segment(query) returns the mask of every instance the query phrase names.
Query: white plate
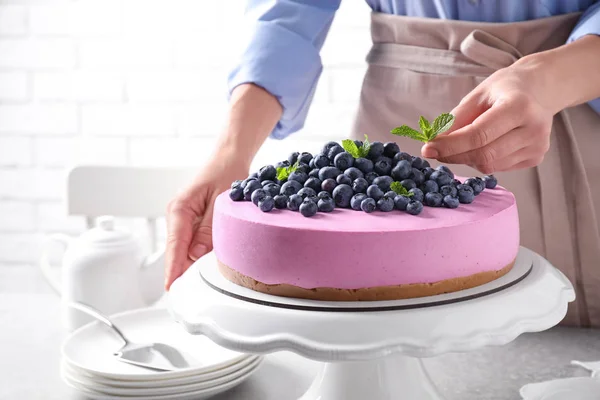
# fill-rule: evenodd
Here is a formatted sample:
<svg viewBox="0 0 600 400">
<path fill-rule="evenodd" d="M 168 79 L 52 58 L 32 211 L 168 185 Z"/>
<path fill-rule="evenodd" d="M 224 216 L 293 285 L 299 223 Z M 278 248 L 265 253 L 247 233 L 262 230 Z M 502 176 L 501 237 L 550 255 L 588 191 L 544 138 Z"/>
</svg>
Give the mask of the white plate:
<svg viewBox="0 0 600 400">
<path fill-rule="evenodd" d="M 77 374 L 70 370 L 68 366 L 64 365 L 62 367 L 61 373 L 64 379 L 85 388 L 102 394 L 127 397 L 132 396 L 152 396 L 182 394 L 202 390 L 206 390 L 226 384 L 236 379 L 249 374 L 262 362 L 262 358 L 256 358 L 252 363 L 241 369 L 230 374 L 212 380 L 172 386 L 148 388 L 124 388 L 101 384 Z"/>
<path fill-rule="evenodd" d="M 572 378 L 561 379 L 537 383 L 527 384 L 521 388 L 520 393 L 523 399 L 528 400 L 600 400 L 600 380 L 596 378 L 582 377 Z"/>
<path fill-rule="evenodd" d="M 63 375 L 63 379 L 67 384 L 80 392 L 90 399 L 99 400 L 118 400 L 122 399 L 137 400 L 204 400 L 231 389 L 240 384 L 250 377 L 255 372 L 260 368 L 260 362 L 259 365 L 255 367 L 246 374 L 224 384 L 207 389 L 188 392 L 184 393 L 152 396 L 145 395 L 139 396 L 121 396 L 107 395 L 88 388 L 70 380 L 67 376 Z"/>
<path fill-rule="evenodd" d="M 145 343 L 162 342 L 172 346 L 181 351 L 192 367 L 175 371 L 163 372 L 153 371 L 118 361 L 112 354 L 122 347 L 122 342 L 107 326 L 94 322 L 78 329 L 67 337 L 63 344 L 62 351 L 63 359 L 73 366 L 90 374 L 118 380 L 146 380 L 171 379 L 212 372 L 236 364 L 248 357 L 248 355 L 226 349 L 217 345 L 206 337 L 190 335 L 179 324 L 175 323 L 167 310 L 149 308 L 131 311 L 110 317 L 126 336 L 133 342 Z"/>
<path fill-rule="evenodd" d="M 98 384 L 121 388 L 159 388 L 203 382 L 214 380 L 234 373 L 246 367 L 263 356 L 250 356 L 238 363 L 212 372 L 178 378 L 141 381 L 117 380 L 91 374 L 75 366 L 70 364 L 65 360 L 61 363 L 63 368 L 66 368 L 70 374 L 86 381 L 90 381 Z"/>
</svg>

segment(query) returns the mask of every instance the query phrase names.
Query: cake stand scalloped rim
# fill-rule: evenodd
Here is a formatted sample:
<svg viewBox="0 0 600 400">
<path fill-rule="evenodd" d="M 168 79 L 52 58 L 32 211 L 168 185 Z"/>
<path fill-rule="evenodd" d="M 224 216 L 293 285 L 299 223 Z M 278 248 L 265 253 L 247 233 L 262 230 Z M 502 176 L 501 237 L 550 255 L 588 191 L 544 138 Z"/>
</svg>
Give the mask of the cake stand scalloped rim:
<svg viewBox="0 0 600 400">
<path fill-rule="evenodd" d="M 198 313 L 181 311 L 181 300 L 175 294 L 182 290 L 184 282 L 190 285 L 194 276 L 198 278 L 195 283 L 204 284 L 195 270 L 187 272 L 182 281 L 174 284 L 169 295 L 170 311 L 175 319 L 191 334 L 203 334 L 221 346 L 238 351 L 261 354 L 285 350 L 294 352 L 311 359 L 328 362 L 335 361 L 361 361 L 384 357 L 396 352 L 413 357 L 430 357 L 449 352 L 460 352 L 469 351 L 488 345 L 505 345 L 523 333 L 542 331 L 550 328 L 558 323 L 566 314 L 568 302 L 573 301 L 575 297 L 573 287 L 565 277 L 540 256 L 522 247 L 521 251 L 530 252 L 534 257 L 534 268 L 541 268 L 551 294 L 541 291 L 548 297 L 540 301 L 534 301 L 526 306 L 514 308 L 500 326 L 486 328 L 485 324 L 471 331 L 453 336 L 443 332 L 439 335 L 426 338 L 409 338 L 391 335 L 388 340 L 362 345 L 341 345 L 310 340 L 292 332 L 255 335 L 251 333 L 245 334 L 238 333 L 225 329 L 213 318 L 201 317 Z M 227 298 L 240 303 L 237 312 L 250 312 L 253 307 L 266 307 L 234 299 Z M 211 300 L 225 300 L 227 296 L 210 289 L 217 296 Z M 397 313 L 399 311 L 382 311 L 381 314 Z M 303 311 L 307 313 L 322 313 L 314 311 Z M 550 305 L 548 299 L 555 299 Z M 483 298 L 474 301 L 487 301 Z M 438 306 L 442 308 L 449 306 Z"/>
</svg>

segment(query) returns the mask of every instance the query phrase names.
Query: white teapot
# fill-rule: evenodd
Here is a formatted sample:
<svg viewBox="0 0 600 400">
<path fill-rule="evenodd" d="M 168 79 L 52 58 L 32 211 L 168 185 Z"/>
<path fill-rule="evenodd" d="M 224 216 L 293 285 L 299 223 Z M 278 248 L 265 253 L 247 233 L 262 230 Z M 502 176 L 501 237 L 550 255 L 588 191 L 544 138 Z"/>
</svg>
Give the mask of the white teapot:
<svg viewBox="0 0 600 400">
<path fill-rule="evenodd" d="M 63 322 L 66 328 L 71 331 L 91 321 L 90 317 L 66 305 L 71 302 L 82 302 L 98 309 L 107 315 L 150 305 L 158 300 L 164 292 L 164 249 L 148 256 L 143 253 L 142 247 L 128 231 L 116 227 L 114 217 L 104 216 L 96 219 L 96 227 L 85 232 L 81 236 L 74 238 L 61 234 L 52 235 L 48 238 L 64 245 L 66 249 L 63 258 L 61 280 L 55 272 L 49 262 L 46 251 L 42 256 L 41 267 L 50 284 L 62 297 L 63 311 Z"/>
</svg>

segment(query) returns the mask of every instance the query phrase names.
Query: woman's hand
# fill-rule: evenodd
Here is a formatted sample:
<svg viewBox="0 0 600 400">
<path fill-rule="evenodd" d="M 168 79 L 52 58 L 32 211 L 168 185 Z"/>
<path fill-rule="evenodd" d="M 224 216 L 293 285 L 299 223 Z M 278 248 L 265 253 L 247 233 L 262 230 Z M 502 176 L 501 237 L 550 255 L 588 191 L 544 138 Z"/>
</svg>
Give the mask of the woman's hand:
<svg viewBox="0 0 600 400">
<path fill-rule="evenodd" d="M 166 259 L 167 263 L 165 287 L 169 289 L 174 280 L 183 274 L 195 260 L 200 258 L 212 250 L 212 227 L 213 207 L 216 197 L 228 189 L 233 181 L 240 179 L 245 179 L 248 175 L 248 166 L 233 157 L 219 155 L 213 158 L 190 186 L 169 203 L 167 214 L 167 224 L 168 230 Z"/>
<path fill-rule="evenodd" d="M 526 56 L 509 67 L 497 71 L 466 96 L 452 112 L 456 118 L 453 129 L 422 147 L 422 156 L 429 158 L 434 158 L 442 162 L 469 165 L 484 173 L 507 171 L 535 166 L 541 163 L 549 146 L 553 116 L 564 108 L 575 106 L 600 97 L 600 36 L 588 35 L 573 42 L 554 49 Z"/>
<path fill-rule="evenodd" d="M 466 164 L 486 174 L 536 166 L 541 163 L 549 147 L 552 121 L 555 110 L 545 103 L 541 92 L 536 86 L 539 80 L 535 78 L 535 68 L 527 63 L 517 63 L 510 67 L 497 71 L 466 96 L 452 112 L 456 119 L 452 130 L 439 136 L 422 148 L 422 156 L 429 158 L 433 158 L 445 163 L 456 164 Z"/>
</svg>

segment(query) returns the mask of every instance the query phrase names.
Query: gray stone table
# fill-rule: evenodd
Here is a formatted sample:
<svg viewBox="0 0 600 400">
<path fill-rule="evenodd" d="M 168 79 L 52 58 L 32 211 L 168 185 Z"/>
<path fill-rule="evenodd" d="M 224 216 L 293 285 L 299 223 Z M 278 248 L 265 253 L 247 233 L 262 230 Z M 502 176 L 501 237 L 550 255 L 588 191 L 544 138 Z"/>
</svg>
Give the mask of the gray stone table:
<svg viewBox="0 0 600 400">
<path fill-rule="evenodd" d="M 59 375 L 60 345 L 65 333 L 61 329 L 58 297 L 48 289 L 35 269 L 20 266 L 0 269 L 0 400 L 80 400 L 84 399 L 62 382 Z M 547 332 L 523 335 L 507 346 L 486 348 L 476 352 L 461 354 L 450 354 L 426 360 L 426 365 L 439 388 L 448 400 L 519 400 L 518 390 L 523 384 L 555 378 L 588 375 L 585 371 L 569 365 L 571 359 L 588 360 L 600 360 L 600 331 L 563 328 L 555 328 Z M 217 396 L 214 400 L 295 400 L 302 394 L 318 370 L 319 364 L 290 353 L 283 352 L 269 355 L 259 372 L 245 383 L 223 395 Z"/>
</svg>

